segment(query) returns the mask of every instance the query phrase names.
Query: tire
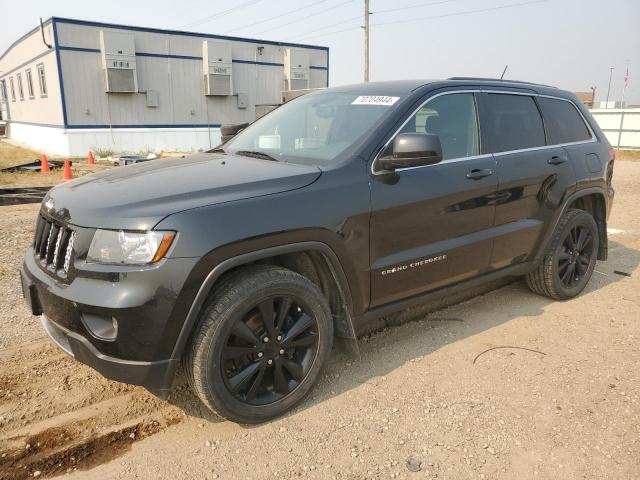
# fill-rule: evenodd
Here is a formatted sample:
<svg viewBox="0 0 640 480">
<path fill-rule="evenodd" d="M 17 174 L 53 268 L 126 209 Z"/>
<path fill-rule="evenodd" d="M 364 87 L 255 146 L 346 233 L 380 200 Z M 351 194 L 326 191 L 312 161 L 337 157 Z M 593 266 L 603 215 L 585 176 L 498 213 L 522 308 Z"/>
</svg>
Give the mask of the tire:
<svg viewBox="0 0 640 480">
<path fill-rule="evenodd" d="M 599 242 L 598 229 L 594 218 L 586 211 L 574 209 L 569 209 L 561 219 L 554 230 L 553 236 L 542 261 L 535 270 L 527 274 L 526 279 L 527 284 L 532 291 L 538 294 L 558 300 L 565 300 L 575 297 L 584 289 L 592 275 L 596 262 Z M 580 235 L 587 235 L 583 239 Z"/>
<path fill-rule="evenodd" d="M 329 307 L 319 288 L 306 278 L 290 270 L 271 266 L 251 266 L 232 273 L 219 287 L 205 305 L 200 321 L 184 360 L 189 384 L 205 406 L 218 415 L 239 423 L 260 423 L 281 415 L 300 402 L 312 389 L 331 350 L 333 339 L 333 322 Z"/>
</svg>

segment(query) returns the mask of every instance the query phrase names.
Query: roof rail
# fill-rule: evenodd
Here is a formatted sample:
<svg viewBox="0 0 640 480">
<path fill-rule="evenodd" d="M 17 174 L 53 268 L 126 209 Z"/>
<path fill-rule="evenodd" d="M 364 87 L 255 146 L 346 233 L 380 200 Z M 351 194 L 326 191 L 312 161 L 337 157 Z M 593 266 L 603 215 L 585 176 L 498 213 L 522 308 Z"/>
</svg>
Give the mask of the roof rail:
<svg viewBox="0 0 640 480">
<path fill-rule="evenodd" d="M 450 77 L 446 80 L 462 80 L 469 81 L 467 80 L 478 81 L 486 81 L 507 83 L 511 83 L 520 84 L 541 86 L 551 88 L 557 88 L 557 87 L 549 85 L 531 82 L 514 80 L 493 78 L 475 77 Z"/>
</svg>

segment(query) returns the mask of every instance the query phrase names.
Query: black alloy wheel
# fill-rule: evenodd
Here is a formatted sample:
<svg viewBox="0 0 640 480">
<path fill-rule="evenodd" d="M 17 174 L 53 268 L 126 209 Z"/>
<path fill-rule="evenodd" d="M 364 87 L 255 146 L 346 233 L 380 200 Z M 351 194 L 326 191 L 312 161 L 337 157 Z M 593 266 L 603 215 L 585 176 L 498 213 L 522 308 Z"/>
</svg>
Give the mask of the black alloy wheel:
<svg viewBox="0 0 640 480">
<path fill-rule="evenodd" d="M 569 209 L 560 219 L 553 232 L 551 240 L 545 249 L 544 256 L 538 265 L 526 275 L 526 282 L 530 289 L 536 293 L 558 300 L 566 300 L 577 296 L 585 287 L 589 281 L 594 270 L 598 255 L 598 249 L 600 244 L 598 227 L 594 218 L 589 212 L 577 209 Z"/>
<path fill-rule="evenodd" d="M 560 280 L 563 286 L 568 289 L 572 288 L 584 278 L 588 271 L 592 256 L 595 254 L 594 239 L 589 227 L 583 225 L 577 224 L 570 229 L 564 239 L 562 245 L 562 249 L 557 258 L 557 271 Z"/>
<path fill-rule="evenodd" d="M 318 325 L 309 308 L 300 301 L 288 296 L 270 296 L 260 302 L 250 310 L 237 318 L 222 350 L 220 363 L 227 388 L 239 400 L 252 405 L 265 405 L 279 400 L 297 388 L 308 373 L 316 356 L 318 348 Z"/>
<path fill-rule="evenodd" d="M 190 385 L 204 405 L 219 416 L 241 423 L 260 423 L 281 415 L 295 406 L 312 390 L 331 351 L 333 340 L 333 318 L 327 300 L 318 286 L 305 276 L 281 267 L 268 265 L 251 265 L 232 271 L 222 279 L 203 309 L 199 324 L 184 358 L 184 364 Z"/>
</svg>

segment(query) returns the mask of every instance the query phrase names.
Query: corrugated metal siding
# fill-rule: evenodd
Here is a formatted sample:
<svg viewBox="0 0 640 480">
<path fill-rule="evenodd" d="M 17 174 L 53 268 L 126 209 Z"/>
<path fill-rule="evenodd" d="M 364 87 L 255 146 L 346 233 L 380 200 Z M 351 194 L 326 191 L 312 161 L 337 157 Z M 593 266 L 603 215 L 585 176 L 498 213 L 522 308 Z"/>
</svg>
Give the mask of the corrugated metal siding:
<svg viewBox="0 0 640 480">
<path fill-rule="evenodd" d="M 283 64 L 284 46 L 234 41 L 224 41 L 232 44 L 234 85 L 234 93 L 247 93 L 249 102 L 248 109 L 237 109 L 237 97 L 207 97 L 203 94 L 202 51 L 203 37 L 186 36 L 149 32 L 129 31 L 135 38 L 137 71 L 139 91 L 154 90 L 159 91 L 160 105 L 156 108 L 147 108 L 145 94 L 105 94 L 99 51 L 99 30 L 128 31 L 118 29 L 63 23 L 58 23 L 58 38 L 62 49 L 60 53 L 64 83 L 68 124 L 72 126 L 107 125 L 203 125 L 252 121 L 255 117 L 255 104 L 280 104 L 284 75 L 283 66 L 250 64 L 241 62 L 262 62 Z M 327 70 L 311 69 L 310 88 L 326 86 Z M 322 67 L 327 66 L 327 53 L 325 49 L 310 50 L 311 66 Z M 145 54 L 198 57 L 191 59 L 151 56 Z M 258 46 L 264 47 L 260 56 L 257 51 Z M 97 51 L 79 51 L 70 49 L 89 49 Z"/>
</svg>

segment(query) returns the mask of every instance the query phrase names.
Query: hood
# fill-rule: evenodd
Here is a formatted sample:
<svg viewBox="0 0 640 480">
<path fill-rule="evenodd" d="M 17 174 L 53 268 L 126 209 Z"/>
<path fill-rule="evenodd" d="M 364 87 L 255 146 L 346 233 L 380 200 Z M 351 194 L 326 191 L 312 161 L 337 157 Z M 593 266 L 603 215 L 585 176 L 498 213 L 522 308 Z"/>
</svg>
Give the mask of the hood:
<svg viewBox="0 0 640 480">
<path fill-rule="evenodd" d="M 144 230 L 150 229 L 167 215 L 192 208 L 277 193 L 301 188 L 314 182 L 322 173 L 318 167 L 278 162 L 240 156 L 203 153 L 180 158 L 159 159 L 88 175 L 53 188 L 43 200 L 43 208 L 51 215 L 74 225 L 85 227 Z"/>
</svg>

